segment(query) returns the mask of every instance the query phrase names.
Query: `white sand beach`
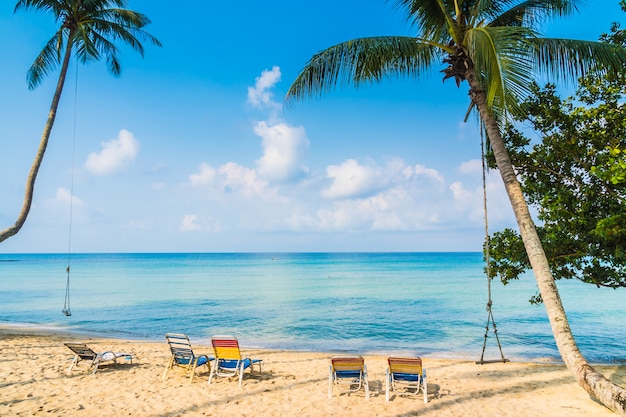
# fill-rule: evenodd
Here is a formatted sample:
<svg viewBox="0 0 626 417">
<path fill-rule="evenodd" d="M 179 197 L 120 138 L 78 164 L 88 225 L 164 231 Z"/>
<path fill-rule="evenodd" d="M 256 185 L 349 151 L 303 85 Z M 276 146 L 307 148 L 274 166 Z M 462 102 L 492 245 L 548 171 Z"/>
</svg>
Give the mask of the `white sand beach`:
<svg viewBox="0 0 626 417">
<path fill-rule="evenodd" d="M 160 380 L 169 358 L 167 342 L 149 342 L 98 338 L 6 327 L 0 327 L 0 416 L 300 416 L 465 416 L 469 415 L 484 416 L 610 416 L 614 414 L 590 398 L 577 384 L 563 365 L 513 362 L 477 365 L 473 362 L 423 357 L 428 376 L 428 404 L 424 404 L 422 396 L 392 396 L 389 402 L 385 401 L 385 379 L 386 356 L 366 356 L 372 398 L 366 400 L 363 392 L 336 395 L 328 399 L 328 365 L 333 353 L 271 351 L 242 348 L 244 356 L 263 359 L 263 373 L 245 374 L 242 387 L 238 387 L 236 379 L 217 378 L 209 385 L 206 367 L 201 368 L 192 384 L 182 370 L 171 370 L 166 381 Z M 94 374 L 88 373 L 84 364 L 67 374 L 73 354 L 62 342 L 77 341 L 86 343 L 96 351 L 119 351 L 133 353 L 133 364 L 104 365 Z M 626 384 L 626 367 L 612 366 L 597 366 L 607 377 L 621 385 Z M 192 341 L 195 353 L 213 355 L 210 346 L 197 344 Z"/>
</svg>

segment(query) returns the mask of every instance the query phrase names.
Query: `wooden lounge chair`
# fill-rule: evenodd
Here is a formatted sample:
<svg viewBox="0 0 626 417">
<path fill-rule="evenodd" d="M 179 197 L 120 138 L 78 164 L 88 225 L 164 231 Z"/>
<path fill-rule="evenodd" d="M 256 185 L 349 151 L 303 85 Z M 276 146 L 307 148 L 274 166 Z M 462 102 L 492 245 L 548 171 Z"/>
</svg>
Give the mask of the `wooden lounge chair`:
<svg viewBox="0 0 626 417">
<path fill-rule="evenodd" d="M 197 368 L 203 365 L 207 366 L 209 373 L 211 368 L 210 363 L 214 358 L 209 357 L 206 355 L 198 355 L 194 354 L 189 338 L 185 334 L 167 333 L 165 336 L 171 351 L 171 356 L 167 366 L 161 379 L 163 382 L 167 377 L 169 370 L 176 366 L 184 368 L 186 372 L 192 371 L 189 378 L 189 384 L 192 383 Z"/>
<path fill-rule="evenodd" d="M 66 342 L 65 344 L 75 355 L 67 372 L 70 373 L 75 366 L 81 361 L 88 361 L 90 365 L 88 369 L 93 369 L 93 374 L 95 374 L 102 363 L 111 362 L 117 367 L 117 360 L 123 358 L 132 364 L 132 354 L 119 352 L 106 351 L 98 354 L 85 344 L 84 343 Z"/>
<path fill-rule="evenodd" d="M 367 368 L 364 362 L 364 358 L 360 356 L 336 356 L 331 359 L 329 371 L 329 386 L 328 397 L 332 399 L 333 389 L 336 386 L 340 391 L 342 386 L 344 392 L 354 392 L 359 391 L 363 387 L 366 394 L 366 399 L 369 399 L 369 386 L 367 372 Z"/>
<path fill-rule="evenodd" d="M 254 366 L 257 365 L 261 373 L 261 359 L 257 359 L 243 358 L 239 346 L 237 338 L 227 335 L 212 336 L 211 340 L 215 355 L 216 362 L 211 371 L 208 383 L 210 384 L 214 376 L 226 377 L 239 376 L 239 386 L 242 386 L 242 382 L 244 371 L 249 368 L 252 374 L 254 371 Z"/>
<path fill-rule="evenodd" d="M 412 358 L 392 357 L 388 357 L 388 366 L 386 374 L 386 401 L 390 400 L 390 391 L 393 391 L 400 395 L 417 395 L 421 389 L 423 393 L 424 403 L 428 403 L 427 390 L 426 370 L 423 368 L 421 358 L 417 357 Z"/>
</svg>

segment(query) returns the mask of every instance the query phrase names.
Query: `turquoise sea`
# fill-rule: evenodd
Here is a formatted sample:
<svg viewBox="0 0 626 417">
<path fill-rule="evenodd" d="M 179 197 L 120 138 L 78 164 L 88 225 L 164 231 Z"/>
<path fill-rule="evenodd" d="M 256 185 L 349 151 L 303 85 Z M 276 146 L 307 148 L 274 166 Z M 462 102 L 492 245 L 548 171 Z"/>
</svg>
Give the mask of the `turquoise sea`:
<svg viewBox="0 0 626 417">
<path fill-rule="evenodd" d="M 66 285 L 68 254 L 0 254 L 0 324 L 47 328 L 133 339 L 162 340 L 165 332 L 184 332 L 196 343 L 206 342 L 213 334 L 235 334 L 244 346 L 257 348 L 386 354 L 401 353 L 474 360 L 480 358 L 487 320 L 487 281 L 483 273 L 482 255 L 478 253 L 160 253 L 156 254 L 75 254 L 71 255 L 70 294 L 72 316 L 62 315 Z M 583 354 L 593 363 L 626 363 L 626 291 L 600 289 L 574 281 L 558 283 L 573 333 Z M 504 287 L 499 281 L 492 284 L 493 312 L 505 356 L 510 360 L 560 361 L 543 306 L 532 305 L 527 301 L 537 290 L 531 273 Z M 484 359 L 500 358 L 494 335 L 490 330 Z"/>
</svg>

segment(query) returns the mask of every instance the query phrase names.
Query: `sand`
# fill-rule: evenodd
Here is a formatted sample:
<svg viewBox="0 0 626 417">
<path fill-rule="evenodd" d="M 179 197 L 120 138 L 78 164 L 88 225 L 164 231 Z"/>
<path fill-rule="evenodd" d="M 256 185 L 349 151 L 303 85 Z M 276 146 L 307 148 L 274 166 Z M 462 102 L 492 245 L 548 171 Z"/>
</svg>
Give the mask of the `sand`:
<svg viewBox="0 0 626 417">
<path fill-rule="evenodd" d="M 366 356 L 372 397 L 367 401 L 363 392 L 339 394 L 336 390 L 333 398 L 328 399 L 328 366 L 333 353 L 274 351 L 242 348 L 243 355 L 263 360 L 263 373 L 245 374 L 242 387 L 238 387 L 236 379 L 216 378 L 210 386 L 205 366 L 201 367 L 192 384 L 182 370 L 174 369 L 162 383 L 161 377 L 169 358 L 169 349 L 166 342 L 151 342 L 110 339 L 0 327 L 0 416 L 147 416 L 320 416 L 492 416 L 497 417 L 516 416 L 615 416 L 610 411 L 590 398 L 577 384 L 564 365 L 514 362 L 478 365 L 471 361 L 447 360 L 423 357 L 428 376 L 428 404 L 424 404 L 422 396 L 392 396 L 389 402 L 385 401 L 386 356 Z M 86 365 L 80 365 L 68 375 L 67 371 L 73 356 L 71 351 L 63 345 L 64 341 L 84 341 L 96 351 L 112 350 L 134 353 L 134 362 L 103 366 L 94 374 L 88 373 Z M 597 366 L 606 376 L 622 386 L 626 384 L 626 367 L 612 366 Z M 196 354 L 213 354 L 209 346 L 193 343 Z"/>
</svg>

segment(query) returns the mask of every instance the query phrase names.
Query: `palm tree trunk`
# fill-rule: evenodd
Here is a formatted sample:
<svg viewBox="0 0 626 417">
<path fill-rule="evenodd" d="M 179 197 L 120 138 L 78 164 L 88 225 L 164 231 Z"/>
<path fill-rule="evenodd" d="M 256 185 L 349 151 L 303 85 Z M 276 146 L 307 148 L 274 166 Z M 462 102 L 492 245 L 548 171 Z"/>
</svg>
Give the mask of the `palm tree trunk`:
<svg viewBox="0 0 626 417">
<path fill-rule="evenodd" d="M 63 89 L 71 55 L 72 45 L 72 34 L 70 31 L 59 78 L 53 99 L 51 105 L 47 121 L 43 131 L 38 150 L 27 179 L 25 193 L 22 208 L 14 224 L 0 232 L 0 242 L 4 241 L 10 237 L 18 233 L 24 224 L 29 213 L 32 203 L 35 183 L 44 155 L 46 151 L 51 131 L 55 121 L 58 106 Z"/>
<path fill-rule="evenodd" d="M 470 87 L 470 96 L 477 108 L 488 135 L 498 168 L 502 178 L 514 212 L 531 266 L 548 316 L 557 347 L 565 364 L 582 388 L 615 413 L 626 415 L 626 390 L 610 381 L 592 367 L 581 353 L 572 335 L 565 312 L 540 239 L 537 233 L 520 185 L 518 181 L 507 150 L 505 146 L 496 120 L 488 109 L 485 94 L 471 69 L 466 74 Z"/>
</svg>

